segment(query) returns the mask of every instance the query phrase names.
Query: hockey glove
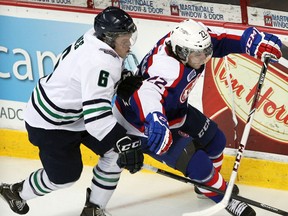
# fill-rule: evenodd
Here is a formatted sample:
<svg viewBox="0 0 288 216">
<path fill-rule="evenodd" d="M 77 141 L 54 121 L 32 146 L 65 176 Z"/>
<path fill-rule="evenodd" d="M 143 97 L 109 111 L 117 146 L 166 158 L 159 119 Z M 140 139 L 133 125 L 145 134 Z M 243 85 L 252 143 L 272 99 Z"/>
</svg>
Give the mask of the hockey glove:
<svg viewBox="0 0 288 216">
<path fill-rule="evenodd" d="M 126 102 L 128 102 L 130 97 L 132 96 L 135 91 L 139 89 L 142 84 L 143 78 L 140 76 L 134 76 L 131 71 L 124 70 L 122 73 L 122 77 L 120 81 L 119 82 L 116 93 L 117 93 L 118 96 Z"/>
<path fill-rule="evenodd" d="M 160 155 L 168 151 L 173 141 L 172 138 L 172 134 L 169 128 L 167 119 L 166 118 L 162 113 L 158 112 L 152 112 L 154 113 L 149 113 L 146 118 L 145 129 L 145 133 L 148 137 L 148 141 L 147 145 L 149 146 L 149 150 L 159 155 Z"/>
<path fill-rule="evenodd" d="M 282 45 L 281 40 L 276 36 L 272 34 L 262 32 L 258 31 L 255 27 L 249 27 L 249 28 L 245 30 L 241 38 L 241 46 L 243 51 L 244 49 L 246 53 L 256 58 L 261 59 L 261 61 L 264 61 L 264 58 L 267 54 L 271 56 L 271 61 L 276 62 L 281 58 L 282 54 L 280 49 Z"/>
<path fill-rule="evenodd" d="M 143 164 L 144 158 L 141 148 L 141 142 L 138 137 L 132 136 L 126 136 L 117 141 L 116 146 L 116 150 L 119 154 L 119 159 L 118 157 L 117 163 L 120 168 L 124 168 L 128 170 L 132 174 L 136 173 L 138 171 L 142 168 Z"/>
</svg>

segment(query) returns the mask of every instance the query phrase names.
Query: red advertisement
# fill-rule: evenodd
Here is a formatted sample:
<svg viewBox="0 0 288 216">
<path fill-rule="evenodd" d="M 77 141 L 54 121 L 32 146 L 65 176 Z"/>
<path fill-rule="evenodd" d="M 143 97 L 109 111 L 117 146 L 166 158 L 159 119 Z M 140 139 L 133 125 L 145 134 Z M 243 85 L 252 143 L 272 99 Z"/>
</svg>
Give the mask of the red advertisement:
<svg viewBox="0 0 288 216">
<path fill-rule="evenodd" d="M 213 58 L 207 65 L 204 82 L 203 97 L 203 112 L 209 116 L 218 123 L 219 127 L 224 131 L 227 137 L 227 147 L 233 148 L 237 148 L 240 141 L 245 124 L 247 120 L 262 65 L 262 62 L 246 55 L 230 55 L 226 58 Z M 258 102 L 257 108 L 252 125 L 246 149 L 263 152 L 276 153 L 274 154 L 288 155 L 288 99 L 288 69 L 277 63 L 274 64 L 270 63 L 268 69 Z M 232 107 L 234 107 L 238 122 L 238 124 L 235 129 L 235 124 L 232 118 Z M 229 76 L 232 90 L 233 94 L 229 90 L 229 82 L 226 77 Z M 237 135 L 237 139 L 235 139 L 235 131 Z"/>
</svg>

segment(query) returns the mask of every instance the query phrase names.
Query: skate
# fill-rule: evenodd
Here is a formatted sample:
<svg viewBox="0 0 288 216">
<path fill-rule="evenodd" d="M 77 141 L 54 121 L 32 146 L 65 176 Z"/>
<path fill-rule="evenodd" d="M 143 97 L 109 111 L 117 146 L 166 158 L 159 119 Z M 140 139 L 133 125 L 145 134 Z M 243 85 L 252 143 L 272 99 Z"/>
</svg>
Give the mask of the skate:
<svg viewBox="0 0 288 216">
<path fill-rule="evenodd" d="M 202 193 L 198 188 L 197 186 L 194 186 L 194 190 L 197 196 L 197 198 L 202 199 L 208 199 L 208 197 L 203 194 Z M 237 185 L 235 184 L 234 184 L 232 192 L 232 194 L 237 195 L 239 194 L 239 189 Z"/>
<path fill-rule="evenodd" d="M 256 216 L 256 212 L 248 205 L 244 202 L 239 201 L 234 199 L 231 199 L 231 200 L 226 208 L 226 209 L 231 215 L 236 216 Z"/>
<path fill-rule="evenodd" d="M 11 209 L 13 211 L 18 214 L 25 214 L 29 211 L 29 207 L 26 203 L 26 201 L 22 199 L 19 195 L 19 192 L 22 190 L 24 181 L 21 181 L 23 182 L 12 184 L 6 184 L 4 183 L 0 185 L 0 196 L 7 202 Z"/>
<path fill-rule="evenodd" d="M 89 201 L 91 190 L 90 188 L 87 188 L 87 192 L 86 199 L 85 207 L 84 207 L 80 216 L 112 216 L 106 212 L 104 211 L 106 210 L 99 208 L 101 207 L 97 205 L 90 202 Z"/>
</svg>

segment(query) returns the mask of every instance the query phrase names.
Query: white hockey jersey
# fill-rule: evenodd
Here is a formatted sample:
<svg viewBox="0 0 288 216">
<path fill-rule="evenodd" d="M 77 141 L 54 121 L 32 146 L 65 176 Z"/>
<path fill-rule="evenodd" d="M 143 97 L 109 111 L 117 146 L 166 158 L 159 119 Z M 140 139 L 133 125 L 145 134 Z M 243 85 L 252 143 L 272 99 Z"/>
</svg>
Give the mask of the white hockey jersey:
<svg viewBox="0 0 288 216">
<path fill-rule="evenodd" d="M 25 111 L 25 121 L 31 126 L 46 129 L 61 129 L 73 131 L 81 131 L 86 130 L 100 141 L 112 130 L 116 123 L 116 119 L 112 116 L 112 107 L 111 103 L 115 90 L 114 88 L 121 76 L 123 60 L 110 46 L 96 38 L 93 34 L 95 30 L 91 29 L 64 50 L 55 67 L 53 73 L 40 79 L 32 94 Z"/>
</svg>

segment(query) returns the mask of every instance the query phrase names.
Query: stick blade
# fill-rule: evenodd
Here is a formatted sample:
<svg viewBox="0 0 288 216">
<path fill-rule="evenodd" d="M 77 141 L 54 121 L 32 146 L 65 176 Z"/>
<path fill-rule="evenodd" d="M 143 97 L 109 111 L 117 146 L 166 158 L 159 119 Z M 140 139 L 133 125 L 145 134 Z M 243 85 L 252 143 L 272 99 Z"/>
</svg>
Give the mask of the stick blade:
<svg viewBox="0 0 288 216">
<path fill-rule="evenodd" d="M 191 212 L 182 214 L 182 216 L 208 216 L 213 215 L 217 213 L 226 208 L 227 205 L 223 202 L 219 202 L 219 203 L 207 209 L 202 210 L 197 212 Z"/>
</svg>

